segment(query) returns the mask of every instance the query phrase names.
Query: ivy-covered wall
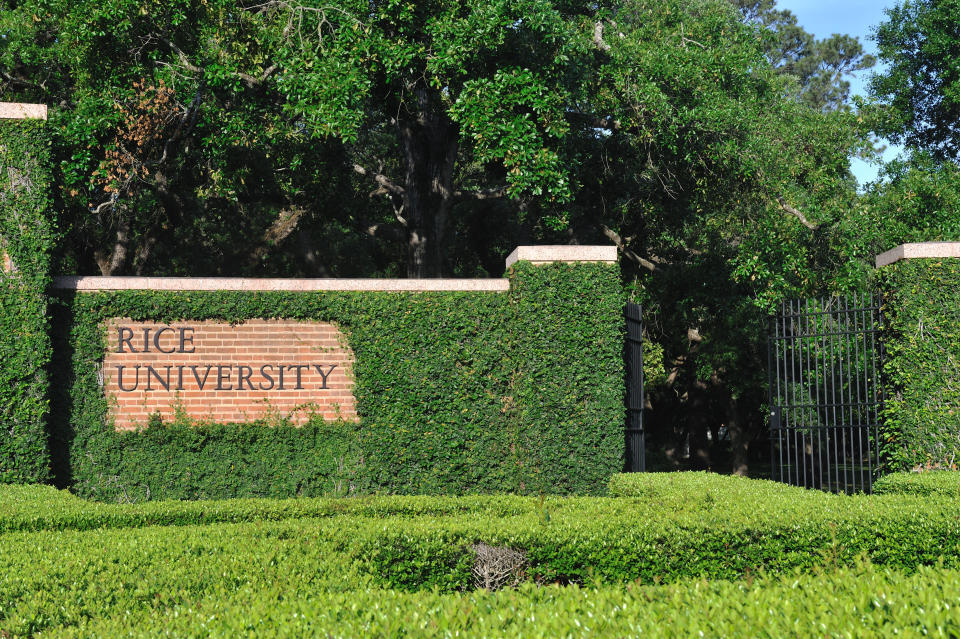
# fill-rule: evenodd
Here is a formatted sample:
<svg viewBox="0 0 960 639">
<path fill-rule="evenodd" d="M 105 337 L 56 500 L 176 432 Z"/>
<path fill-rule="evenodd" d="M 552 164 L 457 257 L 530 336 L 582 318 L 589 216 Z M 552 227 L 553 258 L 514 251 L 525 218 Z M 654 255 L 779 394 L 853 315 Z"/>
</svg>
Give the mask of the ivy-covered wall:
<svg viewBox="0 0 960 639">
<path fill-rule="evenodd" d="M 345 494 L 353 492 L 424 493 L 504 492 L 584 494 L 601 492 L 611 475 L 623 466 L 623 296 L 617 265 L 597 263 L 534 265 L 521 261 L 514 266 L 510 293 L 230 292 L 211 293 L 136 291 L 81 293 L 62 296 L 55 304 L 55 349 L 52 439 L 57 482 L 99 500 Z M 252 424 L 195 424 L 186 419 L 161 424 L 157 419 L 140 432 L 116 432 L 108 419 L 108 406 L 97 376 L 105 345 L 104 320 L 114 317 L 163 321 L 218 319 L 235 323 L 254 318 L 311 319 L 339 324 L 353 350 L 358 423 L 313 421 L 302 427 L 289 426 L 280 416 Z"/>
<path fill-rule="evenodd" d="M 960 464 L 960 259 L 926 259 L 904 259 L 880 269 L 881 286 L 884 292 L 885 340 L 885 356 L 883 366 L 885 393 L 883 453 L 890 470 L 914 470 L 926 468 L 957 468 Z"/>
<path fill-rule="evenodd" d="M 48 406 L 46 369 L 51 355 L 45 292 L 49 282 L 49 266 L 53 235 L 49 215 L 50 168 L 48 140 L 43 120 L 0 120 L 0 268 L 0 483 L 42 482 L 49 478 L 50 462 L 45 423 Z"/>
</svg>

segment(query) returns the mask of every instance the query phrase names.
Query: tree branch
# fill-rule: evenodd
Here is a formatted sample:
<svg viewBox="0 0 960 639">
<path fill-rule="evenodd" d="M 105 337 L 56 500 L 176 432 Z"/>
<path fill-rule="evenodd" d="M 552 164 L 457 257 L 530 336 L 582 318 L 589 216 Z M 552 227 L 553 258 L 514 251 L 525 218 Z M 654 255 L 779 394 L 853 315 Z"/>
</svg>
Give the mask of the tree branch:
<svg viewBox="0 0 960 639">
<path fill-rule="evenodd" d="M 402 196 L 405 192 L 404 188 L 396 184 L 382 173 L 370 171 L 364 167 L 358 164 L 352 164 L 353 171 L 360 175 L 371 178 L 378 186 L 386 192 L 395 195 Z"/>
<path fill-rule="evenodd" d="M 819 228 L 818 224 L 811 223 L 802 212 L 786 203 L 784 197 L 780 197 L 776 200 L 780 207 L 783 211 L 798 218 L 801 223 L 807 228 L 811 230 L 815 230 Z"/>
<path fill-rule="evenodd" d="M 251 267 L 255 267 L 267 253 L 269 249 L 277 245 L 285 239 L 297 228 L 299 221 L 306 211 L 298 205 L 293 205 L 288 208 L 281 210 L 271 225 L 265 230 L 259 243 L 251 252 L 248 257 L 248 262 Z"/>
<path fill-rule="evenodd" d="M 242 72 L 238 72 L 237 75 L 239 77 L 247 84 L 248 88 L 253 88 L 261 84 L 271 75 L 276 71 L 278 65 L 274 64 L 265 69 L 259 78 L 253 76 Z"/>
<path fill-rule="evenodd" d="M 614 243 L 624 256 L 651 272 L 655 272 L 658 268 L 656 264 L 642 257 L 638 254 L 627 247 L 626 243 L 620 235 L 605 225 L 602 225 L 604 235 Z"/>
<path fill-rule="evenodd" d="M 484 189 L 474 191 L 464 191 L 458 190 L 454 192 L 454 197 L 457 201 L 476 200 L 484 200 L 501 198 L 507 196 L 507 186 Z"/>
<path fill-rule="evenodd" d="M 598 21 L 595 25 L 592 39 L 595 46 L 599 49 L 606 52 L 610 50 L 612 47 L 603 40 L 603 23 Z"/>
<path fill-rule="evenodd" d="M 194 73 L 202 73 L 203 69 L 191 63 L 187 55 L 173 42 L 166 38 L 160 37 L 159 39 L 171 49 L 176 54 L 184 68 Z"/>
<path fill-rule="evenodd" d="M 179 48 L 175 43 L 166 38 L 160 37 L 159 39 L 171 49 L 178 57 L 182 66 L 189 71 L 194 73 L 203 74 L 203 69 L 190 62 L 189 58 L 186 53 Z M 278 65 L 274 64 L 265 69 L 259 78 L 243 72 L 237 72 L 235 75 L 241 79 L 249 88 L 253 88 L 261 84 L 271 75 L 276 71 Z"/>
</svg>

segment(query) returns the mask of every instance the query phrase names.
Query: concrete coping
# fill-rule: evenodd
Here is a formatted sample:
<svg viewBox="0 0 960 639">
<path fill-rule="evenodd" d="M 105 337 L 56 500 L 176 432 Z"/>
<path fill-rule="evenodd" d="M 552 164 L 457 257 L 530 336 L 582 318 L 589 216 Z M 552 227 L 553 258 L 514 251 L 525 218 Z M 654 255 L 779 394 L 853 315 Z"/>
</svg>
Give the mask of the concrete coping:
<svg viewBox="0 0 960 639">
<path fill-rule="evenodd" d="M 56 276 L 53 280 L 53 289 L 78 291 L 151 290 L 178 291 L 366 291 L 411 292 L 448 291 L 505 292 L 510 291 L 510 280 L 505 278 L 475 279 L 334 279 L 244 278 L 216 277 L 150 277 Z M 617 250 L 615 246 L 546 245 L 548 246 L 518 246 L 505 261 L 507 270 L 520 259 L 537 265 L 558 262 L 570 263 L 581 262 L 617 263 Z"/>
<path fill-rule="evenodd" d="M 613 263 L 617 262 L 617 248 L 613 246 L 550 245 L 542 246 L 518 246 L 506 259 L 506 268 L 508 269 L 519 260 L 528 261 L 536 265 L 558 262 L 570 263 L 577 262 L 592 262 Z"/>
<path fill-rule="evenodd" d="M 878 268 L 890 265 L 902 259 L 935 258 L 960 258 L 960 242 L 927 242 L 923 243 L 905 243 L 876 256 L 876 267 Z"/>
<path fill-rule="evenodd" d="M 93 276 L 57 276 L 53 278 L 53 289 L 83 292 L 125 290 L 200 291 L 372 291 L 395 292 L 468 291 L 479 292 L 507 292 L 510 288 L 510 281 L 504 278 L 474 279 L 301 279 L 275 278 L 179 277 L 115 277 Z"/>
<path fill-rule="evenodd" d="M 0 119 L 38 119 L 47 120 L 47 106 L 43 104 L 0 102 Z"/>
</svg>

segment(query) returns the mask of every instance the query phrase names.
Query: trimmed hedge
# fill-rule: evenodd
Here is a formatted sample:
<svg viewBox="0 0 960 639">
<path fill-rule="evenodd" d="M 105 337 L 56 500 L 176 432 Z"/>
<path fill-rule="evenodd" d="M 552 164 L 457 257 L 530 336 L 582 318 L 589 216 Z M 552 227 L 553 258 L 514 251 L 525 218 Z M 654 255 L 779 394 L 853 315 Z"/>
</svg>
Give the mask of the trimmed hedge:
<svg viewBox="0 0 960 639">
<path fill-rule="evenodd" d="M 44 553 L 45 561 L 82 562 L 85 554 L 101 555 L 112 539 L 124 540 L 129 551 L 178 543 L 164 541 L 167 528 L 128 528 L 172 523 L 202 535 L 213 526 L 230 526 L 237 554 L 289 552 L 306 537 L 318 544 L 330 544 L 380 586 L 408 590 L 436 587 L 448 591 L 470 586 L 471 545 L 479 542 L 523 551 L 529 562 L 527 576 L 538 581 L 587 584 L 632 582 L 647 583 L 671 582 L 692 577 L 733 579 L 761 571 L 781 571 L 853 564 L 858 556 L 867 556 L 873 563 L 909 570 L 941 561 L 948 566 L 960 566 L 960 501 L 903 495 L 875 496 L 839 496 L 810 491 L 771 491 L 764 481 L 752 492 L 750 479 L 745 484 L 683 501 L 682 480 L 666 497 L 642 498 L 475 496 L 467 498 L 435 497 L 392 497 L 279 501 L 259 500 L 83 506 L 83 502 L 56 494 L 48 507 L 36 504 L 46 496 L 27 492 L 0 501 L 11 514 L 0 518 L 0 531 L 50 529 L 42 532 L 8 532 L 0 536 L 0 563 L 29 555 L 31 545 Z M 260 559 L 226 553 L 223 561 L 256 565 Z M 57 536 L 57 543 L 38 542 L 45 533 Z M 30 571 L 30 566 L 8 567 L 11 572 Z M 691 486 L 703 478 L 692 477 Z"/>
<path fill-rule="evenodd" d="M 474 496 L 466 497 L 363 497 L 350 499 L 236 500 L 227 502 L 151 502 L 131 505 L 91 504 L 45 486 L 0 488 L 0 629 L 15 636 L 59 629 L 95 637 L 147 633 L 161 627 L 178 636 L 257 634 L 258 629 L 276 627 L 278 632 L 304 634 L 310 628 L 353 635 L 353 629 L 417 629 L 432 614 L 437 626 L 495 634 L 496 610 L 527 610 L 537 619 L 551 618 L 551 612 L 618 636 L 628 633 L 615 623 L 717 627 L 744 634 L 742 623 L 828 624 L 827 614 L 861 616 L 880 614 L 888 621 L 907 617 L 889 616 L 915 610 L 917 623 L 942 621 L 960 566 L 960 505 L 956 500 L 904 495 L 848 497 L 794 489 L 776 492 L 769 482 L 715 480 L 704 473 L 655 477 L 645 498 Z M 528 561 L 524 577 L 542 584 L 561 583 L 571 588 L 522 588 L 517 592 L 452 594 L 470 588 L 476 541 L 522 550 Z M 559 627 L 530 620 L 517 628 L 549 634 Z M 687 502 L 679 496 L 705 487 L 710 497 Z M 706 615 L 714 606 L 731 605 L 730 617 Z M 846 625 L 809 626 L 826 635 Z M 732 584 L 688 580 L 745 578 Z M 640 585 L 681 582 L 671 587 L 642 588 Z M 191 524 L 232 519 L 242 523 Z M 914 577 L 894 574 L 893 570 L 918 573 Z M 864 567 L 861 557 L 883 568 Z M 785 581 L 765 574 L 786 573 Z"/>
<path fill-rule="evenodd" d="M 884 444 L 882 452 L 890 470 L 955 469 L 960 461 L 960 260 L 913 259 L 900 261 L 880 270 L 885 292 L 884 309 L 887 335 L 885 341 L 886 355 L 883 366 L 886 401 L 884 413 Z"/>
<path fill-rule="evenodd" d="M 689 508 L 692 503 L 710 504 L 717 499 L 755 500 L 821 498 L 823 493 L 779 482 L 701 471 L 676 472 L 622 473 L 613 476 L 608 485 L 608 495 L 615 497 L 639 497 L 657 504 L 674 503 Z"/>
<path fill-rule="evenodd" d="M 153 501 L 137 503 L 115 504 L 86 501 L 65 490 L 58 490 L 49 486 L 32 485 L 28 486 L 6 486 L 0 489 L 0 533 L 11 532 L 88 530 L 161 526 L 186 526 L 225 523 L 264 522 L 314 518 L 318 519 L 342 516 L 379 517 L 440 517 L 462 514 L 478 513 L 490 517 L 517 516 L 537 511 L 542 507 L 539 500 L 516 496 L 408 496 L 336 498 L 272 499 L 246 498 L 226 500 L 182 501 Z M 575 503 L 560 500 L 548 502 L 556 505 Z"/>
<path fill-rule="evenodd" d="M 48 408 L 48 384 L 46 371 L 51 351 L 48 331 L 46 290 L 49 283 L 50 257 L 53 240 L 52 227 L 48 219 L 50 174 L 48 139 L 44 121 L 38 120 L 0 120 L 0 260 L 6 252 L 15 267 L 8 273 L 0 266 L 0 483 L 43 482 L 50 477 L 50 460 L 45 421 Z"/>
<path fill-rule="evenodd" d="M 921 473 L 907 472 L 893 473 L 882 477 L 874 483 L 874 494 L 907 494 L 929 496 L 940 496 L 956 498 L 960 495 L 960 472 L 948 471 L 934 471 Z"/>
<path fill-rule="evenodd" d="M 610 476 L 622 468 L 623 436 L 622 292 L 617 266 L 598 264 L 532 266 L 522 262 L 513 268 L 511 293 L 387 293 L 107 292 L 66 295 L 57 304 L 58 341 L 54 371 L 53 426 L 59 484 L 73 486 L 79 494 L 103 500 L 179 499 L 340 494 L 373 491 L 428 494 L 479 492 L 558 493 L 601 493 Z M 256 317 L 330 321 L 339 325 L 354 352 L 355 393 L 359 424 L 313 422 L 305 428 L 262 424 L 161 424 L 156 420 L 138 433 L 116 433 L 96 373 L 105 348 L 104 320 L 116 317 L 160 321 L 207 320 L 239 322 Z"/>
<path fill-rule="evenodd" d="M 154 637 L 160 633 L 180 637 L 219 637 L 258 636 L 285 637 L 527 637 L 532 638 L 579 637 L 676 637 L 929 636 L 950 637 L 960 635 L 960 571 L 925 569 L 909 576 L 866 565 L 826 574 L 799 574 L 781 578 L 762 577 L 749 582 L 696 582 L 656 587 L 596 588 L 526 586 L 514 591 L 445 594 L 426 592 L 411 594 L 380 590 L 321 593 L 314 588 L 285 589 L 283 585 L 248 586 L 175 604 L 165 598 L 121 611 L 112 606 L 89 617 L 76 615 L 76 624 L 54 630 L 50 636 Z M 11 619 L 11 628 L 28 632 L 34 628 L 29 607 Z"/>
</svg>

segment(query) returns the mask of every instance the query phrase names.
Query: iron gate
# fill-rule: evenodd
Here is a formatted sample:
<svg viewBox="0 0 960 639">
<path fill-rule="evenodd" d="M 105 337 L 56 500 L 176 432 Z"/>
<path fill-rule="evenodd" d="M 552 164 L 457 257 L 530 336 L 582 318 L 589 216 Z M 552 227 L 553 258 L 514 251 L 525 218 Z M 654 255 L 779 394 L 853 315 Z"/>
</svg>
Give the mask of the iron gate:
<svg viewBox="0 0 960 639">
<path fill-rule="evenodd" d="M 643 358 L 642 348 L 643 340 L 642 309 L 640 305 L 628 302 L 624 312 L 627 330 L 625 346 L 625 356 L 627 391 L 626 397 L 627 405 L 627 413 L 625 433 L 626 439 L 626 471 L 631 472 L 645 472 L 645 438 L 643 426 L 644 395 Z"/>
<path fill-rule="evenodd" d="M 883 392 L 879 380 L 881 346 L 879 338 L 881 319 L 878 295 L 872 294 L 787 301 L 772 319 L 769 340 L 769 364 L 770 432 L 773 479 L 796 485 L 836 492 L 870 492 L 879 466 L 879 416 Z"/>
</svg>

